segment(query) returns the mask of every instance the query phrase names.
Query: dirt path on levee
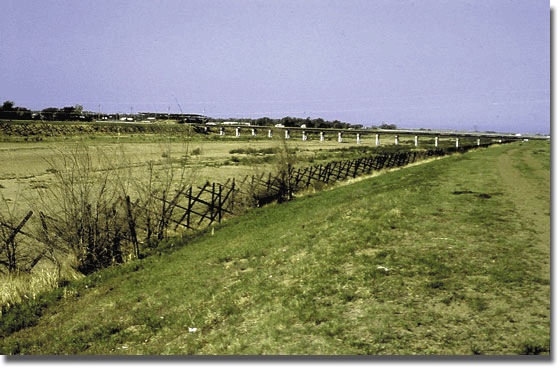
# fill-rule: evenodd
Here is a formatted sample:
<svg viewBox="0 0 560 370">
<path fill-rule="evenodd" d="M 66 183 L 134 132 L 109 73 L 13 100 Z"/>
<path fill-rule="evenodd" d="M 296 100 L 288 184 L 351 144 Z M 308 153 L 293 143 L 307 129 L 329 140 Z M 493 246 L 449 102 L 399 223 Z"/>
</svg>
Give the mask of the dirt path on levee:
<svg viewBox="0 0 560 370">
<path fill-rule="evenodd" d="M 545 157 L 548 153 L 536 148 L 532 150 L 521 145 L 513 146 L 500 156 L 496 162 L 497 173 L 504 188 L 505 194 L 514 201 L 517 212 L 527 226 L 535 231 L 534 245 L 540 251 L 550 256 L 551 251 L 550 224 L 550 157 Z"/>
</svg>

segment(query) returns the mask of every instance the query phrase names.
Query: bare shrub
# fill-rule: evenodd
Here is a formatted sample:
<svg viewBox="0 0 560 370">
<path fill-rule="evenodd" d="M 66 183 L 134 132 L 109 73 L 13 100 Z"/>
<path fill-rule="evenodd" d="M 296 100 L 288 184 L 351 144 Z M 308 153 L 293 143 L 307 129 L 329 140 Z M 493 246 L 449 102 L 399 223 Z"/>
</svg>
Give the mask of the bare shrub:
<svg viewBox="0 0 560 370">
<path fill-rule="evenodd" d="M 53 181 L 48 188 L 37 189 L 37 199 L 34 203 L 41 221 L 37 237 L 51 249 L 74 256 L 77 270 L 86 274 L 113 264 L 123 262 L 123 248 L 129 235 L 129 230 L 124 203 L 127 188 L 126 177 L 121 173 L 122 169 L 115 165 L 115 156 L 110 156 L 98 149 L 94 155 L 88 146 L 78 145 L 69 152 L 60 152 L 52 159 L 46 159 L 53 175 Z"/>
<path fill-rule="evenodd" d="M 170 161 L 166 161 L 165 167 L 158 169 L 154 162 L 149 162 L 147 166 L 146 181 L 139 183 L 139 197 L 135 204 L 138 209 L 137 225 L 146 232 L 146 241 L 151 245 L 160 241 L 166 237 L 173 213 L 178 204 L 179 198 L 187 188 L 185 167 L 176 168 Z"/>
<path fill-rule="evenodd" d="M 294 167 L 297 161 L 297 157 L 296 150 L 290 147 L 286 139 L 282 138 L 278 143 L 277 147 L 271 150 L 274 154 L 272 171 L 267 177 L 257 163 L 253 165 L 254 174 L 249 181 L 246 181 L 244 185 L 244 196 L 240 203 L 246 204 L 250 207 L 259 206 L 276 201 L 276 202 L 281 203 L 293 198 L 294 191 L 293 186 Z"/>
<path fill-rule="evenodd" d="M 286 139 L 282 139 L 278 149 L 276 152 L 276 170 L 279 188 L 278 199 L 277 199 L 279 203 L 292 199 L 294 191 L 293 186 L 293 175 L 294 167 L 297 162 L 297 157 L 296 150 L 290 147 Z"/>
<path fill-rule="evenodd" d="M 184 156 L 176 159 L 170 155 L 156 162 L 150 160 L 145 166 L 141 176 L 134 179 L 131 197 L 135 201 L 130 203 L 130 228 L 133 224 L 139 242 L 147 247 L 155 247 L 168 236 L 175 215 L 185 201 L 185 195 L 187 191 L 196 181 L 198 169 L 196 162 L 189 162 L 189 158 Z M 188 141 L 185 145 L 184 153 L 188 153 Z M 171 149 L 167 148 L 167 152 L 171 153 Z"/>
<path fill-rule="evenodd" d="M 7 201 L 3 200 L 9 213 L 5 216 L 1 210 L 0 213 L 0 265 L 9 273 L 14 272 L 17 268 L 17 259 L 16 257 L 18 249 L 18 244 L 16 224 L 17 222 L 13 216 Z"/>
</svg>

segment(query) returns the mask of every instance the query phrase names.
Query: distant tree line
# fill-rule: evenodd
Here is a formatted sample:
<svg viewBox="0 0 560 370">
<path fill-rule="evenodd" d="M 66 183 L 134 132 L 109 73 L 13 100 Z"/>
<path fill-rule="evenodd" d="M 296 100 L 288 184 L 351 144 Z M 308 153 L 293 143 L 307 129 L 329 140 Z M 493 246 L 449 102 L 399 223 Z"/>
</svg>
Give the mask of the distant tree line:
<svg viewBox="0 0 560 370">
<path fill-rule="evenodd" d="M 34 120 L 57 121 L 81 121 L 90 122 L 100 118 L 98 113 L 85 111 L 81 105 L 69 106 L 61 108 L 51 107 L 46 108 L 39 111 L 32 111 L 23 107 L 17 107 L 13 101 L 5 101 L 0 108 L 0 119 L 13 120 Z M 272 126 L 281 125 L 285 127 L 327 128 L 342 129 L 363 129 L 365 125 L 359 124 L 352 124 L 336 120 L 331 121 L 320 118 L 302 118 L 286 116 L 278 119 L 274 118 L 264 117 L 254 119 L 246 118 L 242 119 L 236 118 L 230 118 L 226 119 L 218 118 L 211 118 L 215 122 L 223 122 L 232 121 L 245 122 L 255 126 Z M 383 129 L 397 129 L 396 125 L 383 122 L 377 127 Z M 119 120 L 121 115 L 116 114 L 111 116 Z M 143 115 L 137 115 L 137 119 L 141 120 Z M 378 126 L 372 126 L 374 129 Z"/>
<path fill-rule="evenodd" d="M 242 119 L 233 118 L 221 119 L 212 119 L 213 122 L 226 122 L 230 121 L 245 122 L 255 126 L 272 126 L 281 125 L 284 127 L 295 127 L 318 128 L 349 129 L 355 129 L 357 130 L 365 128 L 363 124 L 352 124 L 336 120 L 331 121 L 320 118 L 311 119 L 310 117 L 302 118 L 288 116 L 278 119 L 263 117 L 255 119 L 246 118 Z M 383 122 L 378 126 L 372 126 L 372 128 L 391 129 L 397 129 L 397 125 L 393 124 L 388 124 Z"/>
<path fill-rule="evenodd" d="M 324 128 L 347 129 L 363 129 L 365 125 L 359 124 L 352 124 L 336 120 L 331 121 L 320 118 L 311 119 L 310 117 L 302 118 L 287 116 L 279 119 L 264 117 L 253 119 L 248 118 L 240 119 L 233 118 L 223 119 L 212 119 L 213 122 L 223 122 L 232 121 L 245 122 L 255 126 L 272 126 L 281 125 L 284 127 L 300 127 L 304 126 L 307 128 Z"/>
<path fill-rule="evenodd" d="M 16 107 L 14 101 L 5 101 L 0 108 L 0 119 L 33 119 L 33 112 L 26 108 L 20 107 Z"/>
<path fill-rule="evenodd" d="M 63 121 L 94 121 L 94 113 L 88 112 L 84 112 L 82 105 L 69 106 L 61 108 L 52 107 L 46 108 L 40 111 L 31 111 L 30 109 L 22 107 L 17 107 L 13 101 L 4 101 L 0 109 L 0 119 L 17 120 L 32 120 Z"/>
<path fill-rule="evenodd" d="M 251 121 L 252 125 L 265 126 L 273 126 L 279 124 L 283 125 L 285 127 L 300 127 L 304 125 L 308 128 L 328 128 L 347 129 L 352 128 L 359 129 L 363 128 L 363 125 L 359 124 L 354 125 L 344 122 L 338 120 L 330 121 L 319 118 L 311 119 L 310 117 L 302 118 L 286 116 L 280 119 L 273 119 L 266 117 L 264 117 L 252 120 Z"/>
<path fill-rule="evenodd" d="M 79 105 L 75 106 L 69 106 L 59 109 L 55 107 L 51 107 L 44 109 L 40 112 L 40 119 L 52 121 L 94 121 L 94 114 L 89 112 L 83 112 L 83 106 Z"/>
</svg>

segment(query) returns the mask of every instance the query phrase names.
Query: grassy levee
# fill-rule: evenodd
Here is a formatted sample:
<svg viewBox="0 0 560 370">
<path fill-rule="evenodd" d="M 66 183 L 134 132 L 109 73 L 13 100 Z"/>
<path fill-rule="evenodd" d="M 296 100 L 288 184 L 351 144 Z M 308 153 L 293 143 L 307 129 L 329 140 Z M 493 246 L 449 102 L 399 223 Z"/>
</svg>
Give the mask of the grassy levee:
<svg viewBox="0 0 560 370">
<path fill-rule="evenodd" d="M 126 265 L 101 271 L 17 307 L 3 316 L 0 322 L 0 354 L 401 354 L 488 354 L 550 354 L 550 142 L 511 143 L 438 159 L 298 198 L 294 201 L 253 210 L 190 241 L 178 239 L 168 240 L 169 250 Z"/>
</svg>

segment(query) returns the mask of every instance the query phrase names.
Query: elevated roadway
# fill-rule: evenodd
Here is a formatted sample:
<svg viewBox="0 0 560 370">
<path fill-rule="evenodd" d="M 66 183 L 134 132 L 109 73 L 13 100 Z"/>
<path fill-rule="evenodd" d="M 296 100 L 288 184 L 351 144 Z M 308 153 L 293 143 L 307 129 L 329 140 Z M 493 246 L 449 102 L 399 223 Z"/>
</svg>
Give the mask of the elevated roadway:
<svg viewBox="0 0 560 370">
<path fill-rule="evenodd" d="M 304 132 L 317 134 L 321 133 L 328 134 L 341 134 L 345 136 L 361 134 L 361 136 L 372 135 L 396 135 L 426 137 L 455 138 L 484 138 L 498 140 L 522 140 L 526 139 L 535 140 L 550 140 L 550 136 L 543 135 L 529 134 L 500 133 L 496 132 L 475 132 L 448 130 L 426 130 L 404 129 L 348 129 L 326 128 L 290 127 L 257 126 L 244 124 L 234 125 L 236 124 L 218 124 L 205 127 L 213 127 L 219 130 L 235 129 L 244 134 L 250 133 L 254 130 L 261 132 L 271 130 L 274 132 L 285 132 L 286 130 L 292 135 L 302 136 Z"/>
</svg>

